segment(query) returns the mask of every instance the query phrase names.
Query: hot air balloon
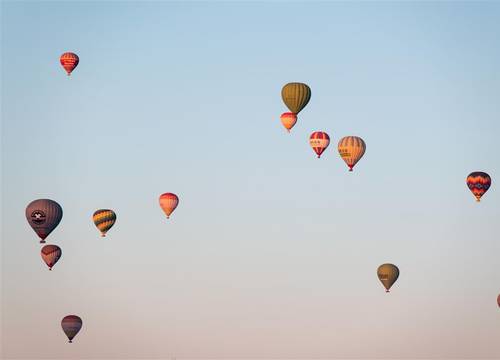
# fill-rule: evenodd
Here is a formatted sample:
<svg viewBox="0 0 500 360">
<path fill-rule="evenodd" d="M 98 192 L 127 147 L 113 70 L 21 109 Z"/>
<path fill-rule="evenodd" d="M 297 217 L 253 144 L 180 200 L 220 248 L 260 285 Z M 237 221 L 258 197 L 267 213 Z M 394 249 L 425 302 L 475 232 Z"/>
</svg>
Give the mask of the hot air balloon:
<svg viewBox="0 0 500 360">
<path fill-rule="evenodd" d="M 283 125 L 287 130 L 289 133 L 297 121 L 297 115 L 293 113 L 289 112 L 284 112 L 280 117 L 280 119 Z"/>
<path fill-rule="evenodd" d="M 283 100 L 285 104 L 292 113 L 297 114 L 307 105 L 310 99 L 311 95 L 311 90 L 307 84 L 301 83 L 287 83 L 282 89 L 281 95 Z"/>
<path fill-rule="evenodd" d="M 93 219 L 94 223 L 100 232 L 102 237 L 106 237 L 105 236 L 107 232 L 114 224 L 116 220 L 116 215 L 113 210 L 105 209 L 100 209 L 95 211 L 93 215 Z"/>
<path fill-rule="evenodd" d="M 497 300 L 497 304 L 500 308 L 500 295 L 498 295 Z"/>
<path fill-rule="evenodd" d="M 52 270 L 52 267 L 57 263 L 60 258 L 62 254 L 62 252 L 61 248 L 56 245 L 45 245 L 41 250 L 41 256 L 42 258 L 49 268 L 49 270 Z"/>
<path fill-rule="evenodd" d="M 324 152 L 329 145 L 330 141 L 330 138 L 328 134 L 324 132 L 318 131 L 317 132 L 313 132 L 310 136 L 309 143 L 310 141 L 310 145 L 314 151 L 317 155 L 319 159 L 321 155 Z"/>
<path fill-rule="evenodd" d="M 341 139 L 338 144 L 338 150 L 340 155 L 349 167 L 349 171 L 352 171 L 356 163 L 361 159 L 364 154 L 366 149 L 366 145 L 364 141 L 360 137 L 354 136 L 348 136 Z"/>
<path fill-rule="evenodd" d="M 63 330 L 69 340 L 69 343 L 72 343 L 72 339 L 76 336 L 82 327 L 82 320 L 79 316 L 73 315 L 67 315 L 62 319 L 61 324 Z"/>
<path fill-rule="evenodd" d="M 179 202 L 179 198 L 175 194 L 171 193 L 165 193 L 160 196 L 159 201 L 160 206 L 168 218 L 169 218 L 172 213 L 176 208 L 177 207 Z"/>
<path fill-rule="evenodd" d="M 60 62 L 66 71 L 68 76 L 70 76 L 72 71 L 76 68 L 79 63 L 79 58 L 75 53 L 69 52 L 65 52 L 67 53 L 62 54 L 60 58 Z"/>
<path fill-rule="evenodd" d="M 487 173 L 483 172 L 473 172 L 468 175 L 466 181 L 467 185 L 470 190 L 476 198 L 477 202 L 480 202 L 481 197 L 487 192 L 490 187 L 491 183 L 491 178 Z"/>
<path fill-rule="evenodd" d="M 45 243 L 45 238 L 57 227 L 61 220 L 63 215 L 63 211 L 60 205 L 55 201 L 48 199 L 39 199 L 31 202 L 27 207 L 25 213 L 29 224 L 41 239 L 40 243 Z"/>
<path fill-rule="evenodd" d="M 395 283 L 399 276 L 399 271 L 398 267 L 392 264 L 387 263 L 379 266 L 377 270 L 377 275 L 379 279 L 382 283 L 386 290 L 386 292 L 389 292 L 389 290 L 394 283 Z"/>
</svg>

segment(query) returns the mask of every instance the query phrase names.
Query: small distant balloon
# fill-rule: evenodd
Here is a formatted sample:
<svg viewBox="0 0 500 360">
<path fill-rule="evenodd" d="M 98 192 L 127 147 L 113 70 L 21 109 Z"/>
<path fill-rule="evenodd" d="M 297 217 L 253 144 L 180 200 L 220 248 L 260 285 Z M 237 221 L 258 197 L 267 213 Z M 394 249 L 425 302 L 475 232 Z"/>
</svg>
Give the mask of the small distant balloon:
<svg viewBox="0 0 500 360">
<path fill-rule="evenodd" d="M 79 316 L 73 315 L 67 315 L 62 319 L 61 324 L 63 330 L 69 340 L 69 343 L 72 343 L 73 338 L 78 334 L 82 327 L 82 320 Z"/>
<path fill-rule="evenodd" d="M 379 279 L 382 283 L 386 290 L 386 292 L 389 292 L 389 290 L 399 277 L 399 271 L 398 267 L 392 264 L 388 263 L 379 266 L 377 270 L 377 275 Z"/>
<path fill-rule="evenodd" d="M 289 83 L 284 86 L 281 93 L 283 101 L 290 111 L 295 114 L 299 114 L 308 103 L 311 97 L 311 90 L 309 86 L 303 83 L 292 82 L 294 83 Z"/>
<path fill-rule="evenodd" d="M 60 62 L 63 67 L 66 71 L 68 76 L 70 76 L 73 70 L 78 66 L 79 62 L 79 58 L 75 53 L 69 52 L 65 52 L 67 53 L 62 54 L 60 58 Z"/>
<path fill-rule="evenodd" d="M 61 257 L 62 255 L 62 251 L 60 247 L 56 245 L 45 245 L 41 250 L 41 256 L 43 260 L 47 265 L 50 271 L 52 268 L 58 261 Z"/>
<path fill-rule="evenodd" d="M 293 128 L 297 121 L 297 115 L 293 113 L 289 112 L 284 112 L 280 117 L 280 119 L 283 125 L 287 130 L 289 132 L 290 132 L 292 128 Z"/>
<path fill-rule="evenodd" d="M 25 212 L 27 220 L 30 225 L 36 233 L 41 239 L 40 243 L 45 243 L 45 240 L 50 233 L 57 227 L 61 220 L 63 215 L 62 207 L 55 201 L 48 199 L 39 199 L 31 202 L 27 207 Z"/>
<path fill-rule="evenodd" d="M 107 209 L 99 209 L 94 212 L 93 217 L 93 221 L 96 226 L 101 233 L 101 237 L 105 237 L 109 229 L 115 224 L 116 220 L 116 214 L 113 210 Z"/>
<path fill-rule="evenodd" d="M 168 218 L 169 218 L 172 213 L 176 208 L 177 207 L 179 202 L 179 198 L 175 194 L 171 193 L 165 193 L 160 196 L 159 201 L 160 206 Z"/>
<path fill-rule="evenodd" d="M 350 171 L 352 171 L 357 162 L 361 159 L 364 154 L 366 149 L 366 145 L 364 141 L 360 137 L 354 136 L 348 136 L 341 139 L 338 144 L 338 150 L 340 155 L 345 162 L 348 166 Z"/>
<path fill-rule="evenodd" d="M 316 153 L 318 158 L 320 158 L 322 154 L 326 149 L 329 145 L 330 141 L 330 137 L 329 136 L 326 132 L 318 131 L 317 132 L 313 132 L 310 136 L 309 143 L 310 141 L 310 145 L 315 153 Z"/>
<path fill-rule="evenodd" d="M 487 173 L 476 171 L 478 172 L 473 172 L 469 174 L 466 180 L 467 185 L 470 190 L 476 198 L 476 202 L 480 202 L 481 197 L 487 192 L 491 185 L 491 177 Z"/>
</svg>

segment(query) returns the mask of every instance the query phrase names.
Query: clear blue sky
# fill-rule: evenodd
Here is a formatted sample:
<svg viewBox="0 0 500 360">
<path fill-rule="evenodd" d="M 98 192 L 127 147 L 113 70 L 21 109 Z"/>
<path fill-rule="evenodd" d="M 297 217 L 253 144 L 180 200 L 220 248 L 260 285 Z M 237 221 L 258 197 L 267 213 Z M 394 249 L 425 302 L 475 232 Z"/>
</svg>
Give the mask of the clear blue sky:
<svg viewBox="0 0 500 360">
<path fill-rule="evenodd" d="M 2 8 L 2 353 L 5 358 L 35 358 L 39 359 L 207 357 L 258 358 L 500 358 L 500 312 L 495 302 L 500 289 L 500 194 L 496 186 L 500 175 L 498 140 L 500 136 L 500 4 L 493 2 L 214 3 L 56 2 L 3 2 Z M 52 198 L 64 208 L 63 221 L 47 240 L 62 247 L 63 257 L 51 273 L 42 262 L 37 237 L 25 221 L 24 207 L 36 198 Z M 306 82 L 312 88 L 312 98 L 291 134 L 286 133 L 278 119 L 286 109 L 280 98 L 281 86 L 290 81 Z M 364 157 L 350 174 L 335 150 L 339 138 L 349 135 L 361 136 L 368 146 Z M 487 171 L 493 178 L 493 186 L 478 205 L 465 185 L 465 176 L 473 170 Z M 100 238 L 90 218 L 97 208 L 114 208 L 119 218 L 106 239 Z M 388 296 L 376 276 L 376 266 L 388 261 L 400 266 L 400 278 Z M 66 314 L 79 314 L 85 322 L 73 345 L 68 345 L 59 323 Z M 318 129 L 329 133 L 333 141 L 319 161 L 309 147 L 308 135 Z M 168 222 L 158 206 L 158 196 L 164 192 L 178 193 L 181 203 Z M 80 64 L 69 79 L 59 64 L 59 56 L 68 50 L 80 55 Z"/>
</svg>

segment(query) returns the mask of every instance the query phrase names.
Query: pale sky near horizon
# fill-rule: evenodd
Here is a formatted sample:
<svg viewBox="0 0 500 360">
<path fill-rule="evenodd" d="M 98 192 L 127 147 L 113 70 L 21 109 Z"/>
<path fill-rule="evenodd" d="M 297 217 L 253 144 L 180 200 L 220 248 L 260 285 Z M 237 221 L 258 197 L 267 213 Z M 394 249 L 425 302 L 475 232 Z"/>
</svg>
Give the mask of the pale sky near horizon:
<svg viewBox="0 0 500 360">
<path fill-rule="evenodd" d="M 252 2 L 149 2 L 1 2 L 2 53 L 2 218 L 1 355 L 6 359 L 291 358 L 500 358 L 500 310 L 495 301 L 500 291 L 500 193 L 496 187 L 500 178 L 500 3 L 490 2 Z M 62 247 L 63 256 L 50 273 L 40 258 L 38 238 L 25 219 L 24 210 L 30 200 L 50 197 L 63 206 L 64 218 L 47 240 Z M 286 108 L 280 97 L 281 86 L 292 81 L 306 82 L 312 88 L 312 98 L 289 135 L 278 120 Z M 351 174 L 335 149 L 339 138 L 349 135 L 360 135 L 367 143 L 367 152 Z M 465 185 L 466 175 L 475 170 L 489 172 L 494 183 L 479 205 Z M 97 208 L 114 208 L 119 219 L 102 240 L 90 217 Z M 388 295 L 376 277 L 377 266 L 388 261 L 397 265 L 402 274 Z M 317 129 L 329 132 L 332 143 L 319 161 L 308 145 L 308 135 Z M 67 313 L 81 316 L 84 327 L 70 345 L 59 325 Z M 165 219 L 157 200 L 164 191 L 178 194 L 181 202 L 169 221 Z M 68 50 L 78 54 L 81 62 L 69 79 L 59 63 L 59 56 Z"/>
</svg>

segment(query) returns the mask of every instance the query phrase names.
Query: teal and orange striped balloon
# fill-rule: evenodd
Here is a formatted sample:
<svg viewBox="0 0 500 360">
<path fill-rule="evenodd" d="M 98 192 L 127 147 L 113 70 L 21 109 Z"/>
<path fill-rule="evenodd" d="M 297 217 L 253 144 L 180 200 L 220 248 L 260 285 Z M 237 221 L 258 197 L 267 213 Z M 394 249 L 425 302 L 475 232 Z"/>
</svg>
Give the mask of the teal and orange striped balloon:
<svg viewBox="0 0 500 360">
<path fill-rule="evenodd" d="M 102 237 L 104 237 L 109 229 L 113 226 L 116 221 L 116 215 L 114 211 L 109 209 L 100 209 L 95 211 L 93 215 L 93 219 L 94 223 L 100 232 Z"/>
</svg>

